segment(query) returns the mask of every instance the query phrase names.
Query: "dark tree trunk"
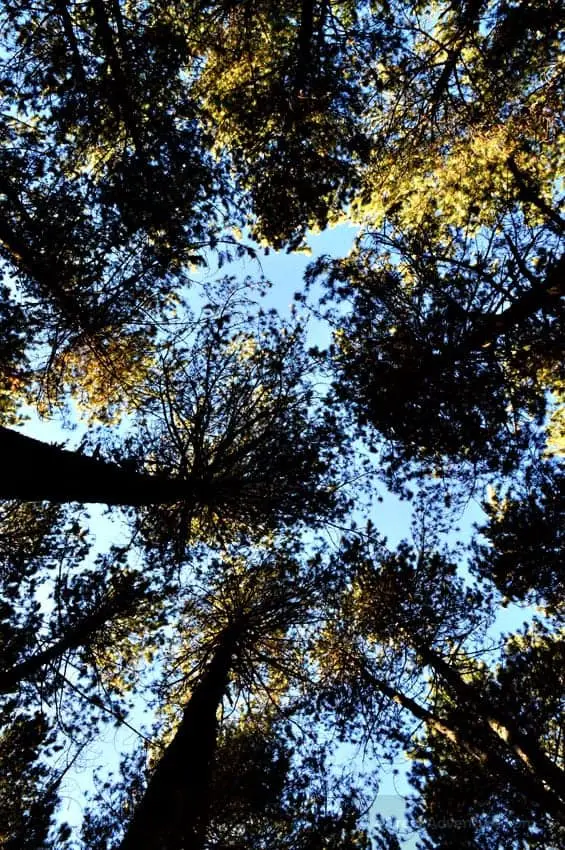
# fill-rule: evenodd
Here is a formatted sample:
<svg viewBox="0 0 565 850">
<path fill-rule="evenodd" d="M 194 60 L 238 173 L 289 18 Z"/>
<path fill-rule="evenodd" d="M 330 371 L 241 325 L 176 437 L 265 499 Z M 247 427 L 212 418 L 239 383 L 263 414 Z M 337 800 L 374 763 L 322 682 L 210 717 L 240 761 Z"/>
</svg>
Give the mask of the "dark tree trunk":
<svg viewBox="0 0 565 850">
<path fill-rule="evenodd" d="M 128 84 L 122 65 L 122 61 L 116 48 L 113 33 L 103 0 L 91 0 L 99 43 L 111 73 L 113 85 L 109 87 L 108 91 L 111 107 L 118 121 L 123 120 L 124 125 L 134 143 L 138 156 L 142 156 L 142 147 L 139 129 L 134 106 L 131 100 Z M 122 46 L 126 50 L 125 41 Z M 121 35 L 125 38 L 123 31 Z"/>
<path fill-rule="evenodd" d="M 48 664 L 58 659 L 66 652 L 88 644 L 96 633 L 108 622 L 118 615 L 131 609 L 141 593 L 132 589 L 124 595 L 119 595 L 103 604 L 92 613 L 86 616 L 79 622 L 69 627 L 61 638 L 43 650 L 34 654 L 10 668 L 5 670 L 0 670 L 0 693 L 7 693 L 13 691 L 21 681 L 33 678 Z"/>
<path fill-rule="evenodd" d="M 417 364 L 403 365 L 395 369 L 391 368 L 391 378 L 401 393 L 405 393 L 407 386 L 418 384 L 428 384 L 435 381 L 452 368 L 455 363 L 464 363 L 483 349 L 490 349 L 496 342 L 499 337 L 503 337 L 543 310 L 554 316 L 559 316 L 562 310 L 562 301 L 565 294 L 565 254 L 549 267 L 545 280 L 536 283 L 502 312 L 476 316 L 476 326 L 469 330 L 461 341 L 450 346 L 446 345 L 440 353 L 422 353 Z"/>
<path fill-rule="evenodd" d="M 218 728 L 217 713 L 227 689 L 229 675 L 238 635 L 237 627 L 227 628 L 220 638 L 215 652 L 200 681 L 193 691 L 173 740 L 167 747 L 150 780 L 145 793 L 135 813 L 119 850 L 199 850 L 203 843 L 208 817 L 208 805 L 210 772 L 216 749 Z"/>
<path fill-rule="evenodd" d="M 481 694 L 475 686 L 464 681 L 459 672 L 443 659 L 438 653 L 427 647 L 419 647 L 419 653 L 423 661 L 436 672 L 455 697 L 460 706 L 467 706 L 467 712 L 480 718 L 489 728 L 514 754 L 519 760 L 538 781 L 549 788 L 561 799 L 562 821 L 565 817 L 565 772 L 550 759 L 532 736 L 520 730 L 513 719 L 507 715 L 504 711 Z"/>
<path fill-rule="evenodd" d="M 139 506 L 152 504 L 173 503 L 183 501 L 195 502 L 197 498 L 196 488 L 187 481 L 127 471 L 118 464 L 100 460 L 39 441 L 7 428 L 0 427 L 0 451 L 2 459 L 2 474 L 0 478 L 0 499 L 17 499 L 25 501 L 49 501 L 59 503 L 73 502 Z"/>
<path fill-rule="evenodd" d="M 466 717 L 475 715 L 474 707 L 465 701 L 459 704 L 457 711 L 448 719 L 443 718 L 425 708 L 410 697 L 394 688 L 385 681 L 377 678 L 366 672 L 364 677 L 369 684 L 412 714 L 418 720 L 478 761 L 491 775 L 500 777 L 502 781 L 546 809 L 558 822 L 565 823 L 565 813 L 563 801 L 553 789 L 546 787 L 540 776 L 529 774 L 515 766 L 500 753 L 500 745 L 505 742 L 496 736 L 485 717 L 484 734 L 477 734 L 476 725 L 471 730 L 465 721 Z"/>
<path fill-rule="evenodd" d="M 310 79 L 312 60 L 312 42 L 314 23 L 314 4 L 315 0 L 302 0 L 300 26 L 298 34 L 298 53 L 297 60 L 298 64 L 296 77 L 295 88 L 297 94 L 306 93 L 303 91 L 308 85 Z"/>
<path fill-rule="evenodd" d="M 73 60 L 73 68 L 76 81 L 81 86 L 86 87 L 87 83 L 84 67 L 82 63 L 81 54 L 74 30 L 71 16 L 68 9 L 66 0 L 56 0 L 56 9 L 62 21 L 66 39 L 68 43 Z"/>
</svg>

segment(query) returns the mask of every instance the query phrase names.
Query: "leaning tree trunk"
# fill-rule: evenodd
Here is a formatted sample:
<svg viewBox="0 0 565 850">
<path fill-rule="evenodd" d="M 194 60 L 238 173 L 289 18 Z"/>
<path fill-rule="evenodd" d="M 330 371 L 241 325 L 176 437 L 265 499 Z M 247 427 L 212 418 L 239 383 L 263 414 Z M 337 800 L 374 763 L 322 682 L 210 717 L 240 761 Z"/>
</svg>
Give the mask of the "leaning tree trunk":
<svg viewBox="0 0 565 850">
<path fill-rule="evenodd" d="M 226 690 L 234 653 L 240 629 L 229 627 L 221 635 L 214 655 L 186 706 L 181 723 L 172 741 L 167 747 L 150 780 L 145 793 L 135 813 L 119 850 L 199 850 L 202 846 L 208 819 L 208 802 L 211 768 L 217 745 L 217 713 Z"/>
<path fill-rule="evenodd" d="M 124 593 L 104 602 L 95 610 L 67 628 L 62 636 L 56 641 L 40 651 L 33 654 L 9 668 L 0 670 L 0 693 L 8 693 L 14 691 L 22 681 L 36 678 L 46 666 L 60 659 L 66 652 L 88 645 L 99 631 L 114 618 L 120 615 L 132 610 L 141 597 L 141 592 L 130 589 Z"/>
<path fill-rule="evenodd" d="M 187 481 L 179 479 L 169 479 L 164 476 L 152 476 L 126 470 L 118 464 L 100 460 L 39 441 L 7 428 L 0 427 L 0 455 L 2 459 L 2 474 L 0 478 L 0 499 L 17 499 L 27 501 L 49 501 L 59 503 L 74 502 L 137 506 L 185 501 L 196 502 L 196 488 Z"/>
<path fill-rule="evenodd" d="M 430 666 L 455 696 L 459 704 L 467 707 L 467 711 L 484 721 L 497 738 L 506 745 L 526 768 L 538 783 L 552 791 L 561 801 L 561 821 L 565 823 L 565 772 L 551 760 L 532 736 L 521 731 L 511 717 L 481 694 L 475 686 L 465 681 L 457 670 L 448 663 L 434 650 L 429 647 L 419 647 L 419 653 L 424 663 Z"/>
<path fill-rule="evenodd" d="M 485 722 L 484 735 L 479 735 L 476 728 L 470 729 L 464 718 L 473 713 L 474 707 L 465 702 L 461 703 L 457 712 L 453 713 L 448 719 L 437 715 L 385 681 L 374 676 L 367 671 L 363 671 L 363 676 L 367 682 L 397 704 L 411 713 L 416 719 L 425 723 L 428 728 L 447 740 L 455 747 L 466 752 L 475 759 L 492 775 L 496 775 L 530 800 L 535 801 L 561 823 L 565 823 L 565 816 L 562 798 L 550 787 L 541 782 L 539 776 L 521 770 L 501 754 L 501 743 L 505 743 L 496 733 L 488 722 Z"/>
</svg>

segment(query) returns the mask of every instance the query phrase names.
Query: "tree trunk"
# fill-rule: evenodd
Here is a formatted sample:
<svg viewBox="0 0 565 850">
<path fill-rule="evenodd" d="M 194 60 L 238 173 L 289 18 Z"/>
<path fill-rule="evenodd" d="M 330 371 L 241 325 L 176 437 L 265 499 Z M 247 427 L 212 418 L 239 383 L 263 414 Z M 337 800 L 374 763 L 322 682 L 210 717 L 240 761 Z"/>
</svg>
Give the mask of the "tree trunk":
<svg viewBox="0 0 565 850">
<path fill-rule="evenodd" d="M 78 623 L 69 627 L 63 637 L 43 650 L 34 654 L 10 668 L 5 670 L 0 670 L 0 693 L 8 693 L 14 690 L 21 681 L 32 678 L 44 667 L 51 662 L 61 657 L 65 652 L 86 645 L 94 635 L 98 631 L 108 622 L 117 615 L 125 612 L 132 607 L 140 595 L 140 591 L 131 590 L 104 603 L 91 614 L 86 616 Z"/>
<path fill-rule="evenodd" d="M 112 76 L 112 84 L 108 89 L 108 93 L 111 107 L 118 121 L 122 121 L 134 144 L 137 155 L 141 157 L 143 152 L 138 123 L 136 117 L 136 111 L 132 103 L 127 81 L 115 43 L 113 33 L 103 0 L 91 0 L 99 43 Z"/>
<path fill-rule="evenodd" d="M 481 695 L 476 687 L 464 681 L 459 672 L 444 660 L 438 653 L 427 647 L 420 647 L 418 651 L 423 661 L 437 673 L 455 696 L 460 706 L 466 706 L 469 713 L 475 714 L 486 723 L 493 733 L 512 750 L 515 755 L 539 781 L 549 787 L 562 801 L 563 812 L 565 817 L 565 772 L 552 762 L 532 736 L 520 731 L 514 720 L 506 715 L 504 711 Z"/>
<path fill-rule="evenodd" d="M 186 705 L 181 723 L 172 741 L 167 747 L 150 780 L 144 795 L 136 810 L 119 850 L 199 850 L 203 844 L 208 818 L 208 797 L 211 768 L 217 745 L 217 713 L 227 689 L 229 673 L 240 630 L 235 626 L 226 629 L 220 638 L 213 657 Z"/>
<path fill-rule="evenodd" d="M 147 475 L 126 470 L 118 464 L 100 460 L 38 441 L 10 429 L 0 427 L 0 455 L 2 459 L 2 475 L 0 479 L 0 499 L 16 499 L 26 501 L 49 501 L 59 503 L 72 502 L 138 506 L 186 501 L 195 502 L 200 489 L 186 480 Z"/>
<path fill-rule="evenodd" d="M 73 68 L 76 81 L 80 85 L 86 88 L 87 84 L 86 76 L 82 60 L 79 45 L 74 30 L 71 16 L 68 9 L 66 0 L 56 0 L 56 9 L 61 19 L 66 40 L 67 40 L 73 60 Z"/>
<path fill-rule="evenodd" d="M 315 0 L 302 0 L 300 24 L 298 35 L 297 68 L 295 80 L 295 94 L 305 97 L 308 92 L 312 69 L 312 42 L 314 22 L 314 4 Z"/>
<path fill-rule="evenodd" d="M 472 707 L 466 701 L 459 705 L 456 715 L 447 720 L 440 717 L 382 680 L 365 671 L 364 676 L 366 681 L 386 696 L 408 711 L 417 719 L 425 723 L 427 727 L 443 737 L 481 763 L 489 773 L 500 778 L 527 798 L 535 801 L 548 811 L 558 822 L 565 824 L 565 812 L 562 799 L 551 789 L 546 787 L 539 779 L 517 768 L 497 751 L 501 739 L 497 741 L 489 724 L 485 730 L 485 736 L 477 735 L 476 729 L 470 731 L 465 723 L 458 720 L 473 713 Z"/>
</svg>

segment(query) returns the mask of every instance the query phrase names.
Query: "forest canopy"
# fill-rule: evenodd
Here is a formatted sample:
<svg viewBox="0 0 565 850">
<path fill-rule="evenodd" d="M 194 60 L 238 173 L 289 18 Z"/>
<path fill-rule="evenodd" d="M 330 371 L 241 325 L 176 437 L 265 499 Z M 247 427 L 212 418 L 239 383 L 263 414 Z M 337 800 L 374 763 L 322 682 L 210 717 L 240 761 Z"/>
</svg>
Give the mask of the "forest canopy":
<svg viewBox="0 0 565 850">
<path fill-rule="evenodd" d="M 9 850 L 397 850 L 405 845 L 426 850 L 552 850 L 565 844 L 564 417 L 565 12 L 559 0 L 467 0 L 463 3 L 353 0 L 144 0 L 5 0 L 0 11 L 0 444 L 3 460 L 0 494 L 0 847 Z M 313 246 L 316 233 L 355 233 L 350 249 L 314 256 L 301 280 L 284 263 Z M 378 808 L 389 770 L 401 763 L 407 776 L 405 827 Z M 275 251 L 281 280 L 267 279 L 261 261 Z M 397 535 L 392 517 L 408 510 L 412 519 Z"/>
</svg>

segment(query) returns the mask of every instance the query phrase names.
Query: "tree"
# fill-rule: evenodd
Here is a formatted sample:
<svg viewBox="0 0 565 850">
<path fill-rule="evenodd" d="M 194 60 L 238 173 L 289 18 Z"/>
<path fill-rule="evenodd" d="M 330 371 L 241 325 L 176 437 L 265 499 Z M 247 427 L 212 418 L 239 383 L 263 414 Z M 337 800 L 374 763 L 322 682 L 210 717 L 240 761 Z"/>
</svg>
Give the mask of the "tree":
<svg viewBox="0 0 565 850">
<path fill-rule="evenodd" d="M 20 664 L 34 655 L 35 647 L 41 640 L 45 619 L 38 597 L 41 587 L 49 582 L 49 575 L 58 565 L 60 576 L 66 576 L 68 565 L 74 565 L 86 557 L 89 547 L 87 542 L 71 532 L 74 525 L 79 529 L 77 516 L 71 521 L 58 506 L 48 506 L 44 508 L 40 505 L 5 502 L 1 505 L 0 542 L 0 583 L 2 590 L 2 642 L 3 654 L 2 663 L 5 688 L 0 688 L 5 693 L 20 681 L 18 675 L 10 682 L 10 671 L 18 669 Z"/>
<path fill-rule="evenodd" d="M 251 712 L 255 690 L 268 693 L 265 704 L 280 705 L 290 679 L 301 676 L 302 651 L 300 629 L 308 624 L 312 609 L 326 591 L 323 572 L 314 564 L 301 565 L 294 558 L 293 547 L 265 551 L 260 561 L 244 552 L 211 564 L 207 576 L 207 589 L 198 596 L 191 592 L 185 606 L 183 645 L 174 649 L 175 694 L 169 696 L 169 704 L 181 703 L 181 717 L 168 742 L 161 746 L 142 795 L 133 812 L 119 848 L 202 846 L 209 826 L 214 764 L 217 751 L 219 730 L 218 713 L 228 695 L 237 700 L 242 690 Z"/>
<path fill-rule="evenodd" d="M 118 460 L 113 462 L 47 445 L 7 429 L 0 431 L 5 454 L 18 459 L 4 480 L 3 497 L 59 501 L 102 502 L 115 505 L 171 505 L 171 509 L 146 512 L 144 523 L 173 542 L 191 533 L 191 517 L 204 526 L 232 522 L 275 527 L 277 523 L 290 523 L 300 516 L 311 521 L 340 509 L 330 468 L 337 451 L 348 452 L 342 425 L 315 399 L 308 377 L 309 363 L 300 326 L 283 324 L 267 317 L 242 316 L 231 303 L 232 319 L 225 308 L 192 330 L 192 338 L 170 341 L 148 378 L 147 386 L 138 388 L 134 426 L 125 445 L 107 448 Z M 239 326 L 245 320 L 246 332 Z"/>
<path fill-rule="evenodd" d="M 230 209 L 230 223 L 239 220 L 221 162 L 210 155 L 211 138 L 203 126 L 201 107 L 193 90 L 199 60 L 186 38 L 196 11 L 189 2 L 172 18 L 163 7 L 136 3 L 126 10 L 122 4 L 60 2 L 35 5 L 15 0 L 4 5 L 0 25 L 3 36 L 3 142 L 0 157 L 0 250 L 13 287 L 10 302 L 23 311 L 28 328 L 33 329 L 34 372 L 17 376 L 40 383 L 42 393 L 58 393 L 52 373 L 68 385 L 92 383 L 92 374 L 104 367 L 106 382 L 136 378 L 155 337 L 157 324 L 169 314 L 170 297 L 187 283 L 187 265 L 203 263 L 202 250 L 217 243 L 225 224 L 219 208 Z"/>
<path fill-rule="evenodd" d="M 166 622 L 166 607 L 171 595 L 171 585 L 158 586 L 149 565 L 142 572 L 132 561 L 127 546 L 113 547 L 107 552 L 92 553 L 84 512 L 54 505 L 2 503 L 0 531 L 0 603 L 2 661 L 0 672 L 0 709 L 7 750 L 4 774 L 12 780 L 5 800 L 17 800 L 21 772 L 22 809 L 14 807 L 13 820 L 31 839 L 35 834 L 30 817 L 41 834 L 39 847 L 51 846 L 41 830 L 59 827 L 65 831 L 60 814 L 54 814 L 59 802 L 58 788 L 84 751 L 110 722 L 123 726 L 137 696 L 133 693 L 148 653 Z M 26 814 L 30 799 L 37 800 L 37 814 Z M 53 834 L 54 847 L 64 838 Z M 21 745 L 22 757 L 16 752 Z"/>
<path fill-rule="evenodd" d="M 461 846 L 470 847 L 516 847 L 523 846 L 544 847 L 559 846 L 563 837 L 563 778 L 560 793 L 553 801 L 548 794 L 533 793 L 527 782 L 512 781 L 502 772 L 485 769 L 485 765 L 460 748 L 455 749 L 446 738 L 440 739 L 432 730 L 415 745 L 414 756 L 417 760 L 412 771 L 412 782 L 421 795 L 414 807 L 414 815 L 426 829 L 435 847 Z M 497 672 L 496 682 L 490 685 L 492 698 L 512 704 L 512 713 L 519 709 L 519 722 L 535 734 L 555 766 L 560 765 L 563 775 L 562 720 L 559 704 L 563 685 L 563 647 L 560 639 L 536 629 L 510 638 L 505 649 L 504 662 Z M 555 781 L 545 780 L 545 788 L 557 789 Z M 535 765 L 530 765 L 530 770 L 535 773 Z M 423 846 L 432 846 L 427 840 Z M 459 792 L 454 796 L 454 786 Z"/>
<path fill-rule="evenodd" d="M 232 724 L 226 724 L 219 734 L 216 753 L 210 776 L 209 819 L 203 846 L 207 848 L 219 847 L 236 849 L 251 845 L 261 848 L 271 847 L 280 850 L 297 847 L 303 850 L 315 846 L 330 850 L 370 847 L 369 839 L 358 804 L 356 789 L 345 784 L 331 786 L 322 751 L 303 738 L 300 749 L 284 732 L 284 725 L 272 716 L 272 712 L 262 717 L 247 716 Z M 132 766 L 129 772 L 124 769 L 121 782 L 112 788 L 114 795 L 121 794 L 121 802 L 112 803 L 113 814 L 109 813 L 108 799 L 102 792 L 87 815 L 83 836 L 84 844 L 94 850 L 109 847 L 108 836 L 114 834 L 115 814 L 122 807 L 126 811 L 131 804 L 131 792 L 138 787 L 143 767 Z"/>
<path fill-rule="evenodd" d="M 530 289 L 513 285 L 506 272 L 500 282 L 487 282 L 480 271 L 460 269 L 469 261 L 438 260 L 436 246 L 425 247 L 425 234 L 420 234 L 418 253 L 391 239 L 375 238 L 378 247 L 351 260 L 341 261 L 332 272 L 332 284 L 341 297 L 351 298 L 354 307 L 338 329 L 332 355 L 339 377 L 335 384 L 337 400 L 349 402 L 362 428 L 372 424 L 385 440 L 384 458 L 395 471 L 412 462 L 443 466 L 442 458 L 471 464 L 479 469 L 509 469 L 516 465 L 544 422 L 548 409 L 548 392 L 561 386 L 560 356 L 562 259 L 549 265 L 546 277 L 532 277 Z M 401 273 L 382 252 L 389 246 L 405 264 Z M 501 254 L 494 254 L 491 261 L 504 268 Z"/>
<path fill-rule="evenodd" d="M 442 3 L 426 27 L 419 19 L 420 4 L 409 4 L 408 41 L 412 48 L 389 66 L 378 56 L 386 96 L 371 108 L 380 133 L 355 206 L 362 229 L 356 250 L 347 259 L 321 262 L 310 275 L 326 274 L 331 295 L 350 305 L 349 313 L 340 307 L 331 358 L 337 371 L 336 397 L 350 406 L 362 427 L 373 425 L 384 440 L 383 459 L 395 471 L 406 465 L 441 468 L 448 461 L 471 464 L 478 470 L 508 470 L 516 466 L 546 415 L 549 392 L 560 394 L 563 382 L 561 363 L 564 221 L 555 176 L 560 170 L 562 125 L 551 104 L 562 83 L 557 56 L 563 12 L 553 4 L 540 10 L 540 36 L 535 39 L 517 10 L 527 5 L 468 3 L 456 8 Z M 512 79 L 510 93 L 500 80 Z"/>
<path fill-rule="evenodd" d="M 371 28 L 377 25 L 382 41 L 386 41 L 384 29 L 366 18 L 361 22 L 355 3 L 306 0 L 274 4 L 268 1 L 257 4 L 213 4 L 205 38 L 206 64 L 199 84 L 208 118 L 216 130 L 216 145 L 227 152 L 239 181 L 248 196 L 254 222 L 254 234 L 278 248 L 286 244 L 291 248 L 301 244 L 308 226 L 325 227 L 350 198 L 369 145 L 362 123 L 363 99 L 358 80 L 362 70 L 357 52 L 359 42 L 371 47 Z"/>
<path fill-rule="evenodd" d="M 369 847 L 369 835 L 364 827 L 359 805 L 359 796 L 356 786 L 348 787 L 346 781 L 332 785 L 322 748 L 309 744 L 306 738 L 300 739 L 300 748 L 284 734 L 283 724 L 269 717 L 263 723 L 247 718 L 235 728 L 227 727 L 220 739 L 212 777 L 211 814 L 205 846 L 210 848 L 220 846 L 233 849 L 245 846 L 306 849 L 315 845 L 327 850 Z"/>
<path fill-rule="evenodd" d="M 15 179 L 6 183 L 7 218 L 25 249 L 21 253 L 5 240 L 6 250 L 42 290 L 42 297 L 71 296 L 78 285 L 86 297 L 93 282 L 88 273 L 103 270 L 114 251 L 139 249 L 138 258 L 119 281 L 121 309 L 126 306 L 128 294 L 140 297 L 143 291 L 136 288 L 146 272 L 157 285 L 188 251 L 211 238 L 217 224 L 211 195 L 220 173 L 207 153 L 211 142 L 204 133 L 193 91 L 193 55 L 182 31 L 189 27 L 194 10 L 186 3 L 176 20 L 156 4 L 149 10 L 137 2 L 126 11 L 119 3 L 110 7 L 97 0 L 85 6 L 71 2 L 32 7 L 17 0 L 3 7 L 6 42 L 5 97 L 17 106 L 16 114 L 7 121 L 12 144 L 6 151 Z M 44 204 L 60 200 L 62 213 L 48 218 Z M 65 223 L 73 213 L 77 220 L 71 248 Z M 55 250 L 61 238 L 68 247 L 57 263 Z M 35 256 L 41 267 L 32 269 L 25 256 Z M 57 281 L 52 272 L 67 270 Z M 157 279 L 150 269 L 158 266 Z M 118 280 L 106 282 L 114 289 Z"/>
<path fill-rule="evenodd" d="M 461 582 L 456 580 L 453 566 L 436 554 L 417 558 L 404 544 L 392 555 L 381 545 L 365 546 L 357 542 L 344 547 L 342 556 L 358 564 L 358 575 L 341 603 L 346 606 L 323 638 L 321 649 L 329 679 L 321 691 L 322 702 L 339 703 L 345 729 L 363 726 L 370 737 L 376 725 L 388 727 L 388 741 L 403 744 L 417 761 L 411 776 L 421 796 L 413 801 L 414 820 L 425 825 L 433 839 L 453 847 L 454 835 L 464 846 L 483 846 L 479 839 L 499 841 L 498 818 L 503 816 L 508 837 L 508 818 L 512 826 L 510 846 L 523 834 L 544 833 L 540 846 L 549 846 L 563 828 L 565 785 L 559 706 L 563 696 L 561 636 L 539 626 L 508 638 L 500 664 L 493 668 L 478 659 L 470 639 L 487 613 L 478 591 L 465 591 Z M 398 716 L 399 709 L 423 726 L 425 733 L 413 737 Z M 479 843 L 463 844 L 471 834 Z M 422 674 L 430 676 L 427 686 L 422 683 Z M 455 788 L 460 804 L 454 802 Z"/>
<path fill-rule="evenodd" d="M 214 653 L 201 679 L 195 687 L 183 713 L 182 721 L 172 741 L 167 747 L 150 780 L 126 833 L 120 849 L 166 847 L 201 846 L 207 818 L 209 774 L 216 746 L 217 732 L 217 713 L 228 686 L 228 679 L 233 657 L 236 651 L 240 630 L 238 622 L 219 635 Z"/>
<path fill-rule="evenodd" d="M 88 587 L 86 581 L 82 581 L 81 592 L 90 595 L 92 609 L 81 613 L 80 619 L 73 618 L 68 622 L 64 622 L 59 609 L 58 635 L 49 645 L 45 646 L 45 640 L 41 640 L 42 647 L 13 664 L 0 670 L 0 692 L 4 693 L 14 691 L 20 683 L 45 675 L 47 669 L 53 665 L 57 666 L 64 657 L 68 658 L 68 654 L 76 650 L 93 651 L 98 643 L 104 648 L 108 647 L 116 637 L 115 629 L 121 618 L 130 618 L 134 610 L 138 617 L 147 606 L 147 599 L 143 599 L 146 588 L 130 574 L 116 576 L 114 586 L 107 588 L 105 593 L 100 594 L 100 588 L 96 586 L 98 579 Z M 72 592 L 70 587 L 61 592 L 67 597 L 67 604 Z M 73 599 L 74 606 L 78 607 L 79 599 Z M 110 637 L 105 631 L 113 632 Z M 31 623 L 27 623 L 25 627 L 30 628 Z M 44 678 L 43 683 L 44 690 L 46 684 Z M 16 637 L 21 640 L 19 633 Z"/>
</svg>

